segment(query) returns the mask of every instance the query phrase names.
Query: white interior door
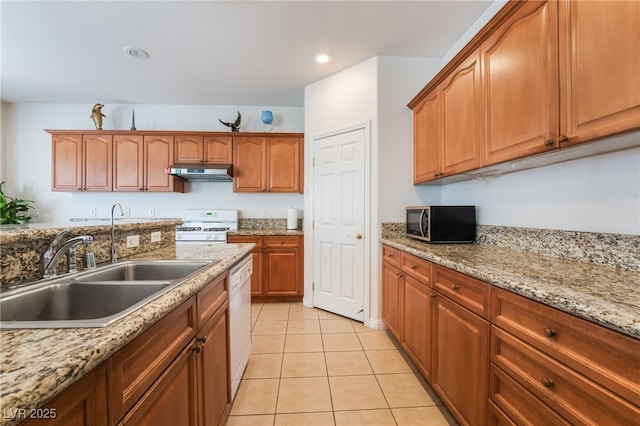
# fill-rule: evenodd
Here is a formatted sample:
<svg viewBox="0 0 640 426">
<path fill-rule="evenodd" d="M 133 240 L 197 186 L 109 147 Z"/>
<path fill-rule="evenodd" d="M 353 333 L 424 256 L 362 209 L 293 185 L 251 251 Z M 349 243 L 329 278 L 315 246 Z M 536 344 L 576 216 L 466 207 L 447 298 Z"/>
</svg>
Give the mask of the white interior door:
<svg viewBox="0 0 640 426">
<path fill-rule="evenodd" d="M 313 300 L 314 306 L 351 318 L 362 321 L 364 317 L 365 233 L 365 129 L 361 128 L 314 140 L 313 195 L 313 251 L 314 255 L 313 270 L 314 295 Z"/>
</svg>

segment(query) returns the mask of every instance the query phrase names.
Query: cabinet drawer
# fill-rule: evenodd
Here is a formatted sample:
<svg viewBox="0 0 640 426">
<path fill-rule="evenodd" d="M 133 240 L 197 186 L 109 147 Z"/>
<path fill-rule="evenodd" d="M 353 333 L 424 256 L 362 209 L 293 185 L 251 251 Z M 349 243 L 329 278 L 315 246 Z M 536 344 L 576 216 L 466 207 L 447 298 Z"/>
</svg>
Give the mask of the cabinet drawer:
<svg viewBox="0 0 640 426">
<path fill-rule="evenodd" d="M 515 424 L 522 425 L 570 425 L 565 420 L 521 386 L 501 370 L 492 364 L 490 370 L 490 391 L 489 395 L 493 403 L 511 419 Z M 492 424 L 504 424 L 499 421 L 493 421 Z M 500 418 L 500 413 L 496 416 Z"/>
<path fill-rule="evenodd" d="M 386 261 L 398 268 L 402 267 L 401 266 L 401 258 L 402 252 L 395 248 L 383 244 L 383 261 Z"/>
<path fill-rule="evenodd" d="M 640 405 L 640 363 L 638 359 L 640 352 L 640 341 L 589 322 L 523 297 L 501 289 L 494 288 L 492 295 L 492 322 L 496 325 L 535 347 L 637 405 Z"/>
<path fill-rule="evenodd" d="M 299 248 L 299 237 L 295 236 L 264 236 L 264 248 Z"/>
<path fill-rule="evenodd" d="M 412 276 L 418 280 L 422 283 L 430 286 L 431 280 L 431 263 L 428 261 L 412 255 L 406 253 L 402 253 L 401 260 L 401 269 L 408 274 Z"/>
<path fill-rule="evenodd" d="M 228 297 L 228 287 L 226 273 L 217 278 L 197 293 L 196 298 L 198 317 L 198 327 L 201 327 L 214 313 L 224 302 Z"/>
<path fill-rule="evenodd" d="M 256 249 L 260 249 L 263 243 L 262 236 L 255 236 L 235 235 L 227 235 L 227 243 L 252 243 L 256 244 Z"/>
<path fill-rule="evenodd" d="M 493 326 L 491 334 L 492 361 L 525 388 L 572 424 L 627 425 L 634 424 L 640 416 L 640 408 L 614 394 L 578 373 L 554 360 L 512 335 Z"/>
<path fill-rule="evenodd" d="M 110 424 L 117 422 L 124 414 L 128 412 L 153 383 L 172 362 L 196 334 L 196 304 L 194 296 L 167 315 L 157 323 L 113 355 L 111 362 L 110 374 L 111 378 L 109 393 L 110 397 L 109 411 Z"/>
<path fill-rule="evenodd" d="M 432 286 L 441 293 L 475 313 L 486 319 L 489 319 L 489 307 L 491 286 L 485 283 L 457 272 L 435 265 L 433 265 L 433 281 Z"/>
</svg>

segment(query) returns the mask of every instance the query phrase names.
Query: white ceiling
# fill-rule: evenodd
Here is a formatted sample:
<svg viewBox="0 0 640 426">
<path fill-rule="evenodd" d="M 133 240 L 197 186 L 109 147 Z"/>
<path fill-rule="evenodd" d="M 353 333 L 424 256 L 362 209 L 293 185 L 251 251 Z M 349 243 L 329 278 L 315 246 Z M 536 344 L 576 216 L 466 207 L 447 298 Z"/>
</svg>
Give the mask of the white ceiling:
<svg viewBox="0 0 640 426">
<path fill-rule="evenodd" d="M 304 86 L 377 55 L 441 58 L 488 7 L 492 1 L 282 1 L 19 1 L 1 0 L 1 99 L 7 102 L 230 105 L 303 106 Z M 135 59 L 122 52 L 125 45 L 144 48 L 151 56 L 145 60 Z M 316 64 L 313 58 L 320 51 L 330 53 L 335 60 L 325 65 Z"/>
</svg>

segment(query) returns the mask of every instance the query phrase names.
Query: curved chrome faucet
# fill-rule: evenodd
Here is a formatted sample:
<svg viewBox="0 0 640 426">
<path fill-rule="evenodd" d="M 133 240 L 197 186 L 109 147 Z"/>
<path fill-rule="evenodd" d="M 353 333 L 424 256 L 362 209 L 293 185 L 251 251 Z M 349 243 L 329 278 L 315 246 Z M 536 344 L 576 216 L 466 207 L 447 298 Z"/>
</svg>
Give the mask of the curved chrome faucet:
<svg viewBox="0 0 640 426">
<path fill-rule="evenodd" d="M 78 243 L 86 244 L 93 241 L 93 237 L 86 235 L 74 237 L 66 241 L 58 248 L 57 247 L 61 242 L 71 231 L 71 229 L 65 229 L 56 235 L 42 256 L 43 274 L 43 278 L 49 278 L 57 276 L 56 269 L 59 262 L 64 255 L 67 255 L 69 273 L 77 272 L 76 254 L 75 247 Z"/>
<path fill-rule="evenodd" d="M 116 206 L 118 206 L 120 211 L 120 216 L 124 216 L 124 212 L 122 207 L 119 202 L 112 205 L 111 214 L 111 263 L 115 263 L 117 260 L 117 247 L 115 243 L 115 238 L 114 217 L 114 211 Z"/>
</svg>

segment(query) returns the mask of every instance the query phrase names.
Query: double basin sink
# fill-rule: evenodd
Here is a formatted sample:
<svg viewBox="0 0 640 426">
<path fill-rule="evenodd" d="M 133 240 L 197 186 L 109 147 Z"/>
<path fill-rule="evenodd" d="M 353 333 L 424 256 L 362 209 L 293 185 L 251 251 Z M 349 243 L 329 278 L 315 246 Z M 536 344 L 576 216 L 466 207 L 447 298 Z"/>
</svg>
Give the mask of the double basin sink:
<svg viewBox="0 0 640 426">
<path fill-rule="evenodd" d="M 194 260 L 143 260 L 121 262 L 67 276 L 39 281 L 22 287 L 4 292 L 0 296 L 0 328 L 51 328 L 104 327 L 122 318 L 164 294 L 218 261 Z"/>
</svg>

